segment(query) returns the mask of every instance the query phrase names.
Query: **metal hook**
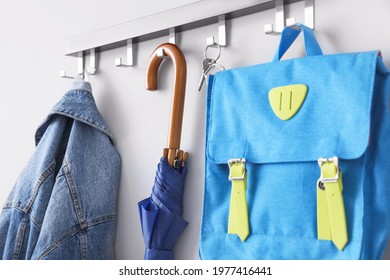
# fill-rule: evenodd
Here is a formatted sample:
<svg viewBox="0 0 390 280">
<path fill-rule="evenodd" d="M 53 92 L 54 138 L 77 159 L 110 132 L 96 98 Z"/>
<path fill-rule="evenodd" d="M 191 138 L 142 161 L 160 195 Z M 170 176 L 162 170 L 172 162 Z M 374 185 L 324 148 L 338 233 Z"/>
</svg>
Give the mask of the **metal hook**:
<svg viewBox="0 0 390 280">
<path fill-rule="evenodd" d="M 272 24 L 266 24 L 264 27 L 264 33 L 271 35 L 280 35 L 283 30 L 285 26 L 284 9 L 284 0 L 275 0 L 275 29 Z M 314 30 L 314 0 L 304 0 L 304 21 L 306 26 Z M 290 27 L 294 27 L 296 25 L 296 21 L 294 17 L 286 18 L 286 26 Z"/>
<path fill-rule="evenodd" d="M 310 27 L 308 28 L 314 29 L 314 0 L 305 0 L 304 3 L 304 18 L 305 26 Z M 294 27 L 296 24 L 295 16 L 290 18 L 286 19 L 286 26 L 290 27 Z"/>
<path fill-rule="evenodd" d="M 220 47 L 225 47 L 227 43 L 226 42 L 226 30 L 225 15 L 221 15 L 219 16 L 218 17 L 218 36 L 219 34 L 218 40 L 219 38 L 218 43 L 215 40 L 214 36 L 209 37 L 206 39 L 206 43 L 207 45 L 213 47 L 217 47 L 214 45 L 218 44 L 219 46 Z"/>
<path fill-rule="evenodd" d="M 273 25 L 274 24 L 268 24 L 264 25 L 264 31 L 266 34 L 273 35 L 277 35 L 281 34 L 282 30 L 283 30 L 285 25 L 284 24 L 285 19 L 284 16 L 284 1 L 282 0 L 275 0 L 275 29 Z"/>
<path fill-rule="evenodd" d="M 169 43 L 175 45 L 176 45 L 176 34 L 174 26 L 173 28 L 169 28 Z M 172 57 L 166 54 L 164 50 L 164 48 L 158 48 L 155 50 L 156 56 L 163 59 L 172 58 Z"/>
<path fill-rule="evenodd" d="M 176 44 L 176 34 L 174 26 L 173 28 L 170 28 L 169 31 L 169 43 L 174 44 Z"/>
<path fill-rule="evenodd" d="M 87 73 L 91 75 L 95 75 L 96 71 L 97 71 L 96 66 L 96 54 L 95 49 L 91 49 L 90 52 L 90 65 L 86 70 Z"/>
<path fill-rule="evenodd" d="M 96 73 L 96 56 L 95 49 L 91 49 L 90 52 L 90 65 L 86 70 L 84 67 L 84 59 L 83 52 L 79 52 L 77 58 L 77 74 L 74 76 L 68 76 L 65 70 L 60 71 L 60 77 L 64 78 L 73 79 L 77 78 L 79 76 L 84 79 L 86 73 L 93 75 Z"/>
<path fill-rule="evenodd" d="M 133 65 L 133 41 L 132 39 L 128 39 L 126 45 L 127 55 L 126 59 L 126 63 L 122 63 L 122 59 L 120 58 L 116 58 L 115 61 L 115 65 L 118 67 L 132 67 Z"/>
<path fill-rule="evenodd" d="M 81 52 L 79 52 L 77 58 L 77 74 L 74 76 L 69 76 L 65 70 L 60 71 L 60 77 L 63 78 L 73 79 L 79 75 L 83 75 L 84 71 L 84 60 L 83 53 Z"/>
<path fill-rule="evenodd" d="M 170 58 L 170 57 L 166 55 L 163 48 L 160 48 L 156 50 L 156 53 L 157 57 L 164 59 L 169 58 Z"/>
</svg>

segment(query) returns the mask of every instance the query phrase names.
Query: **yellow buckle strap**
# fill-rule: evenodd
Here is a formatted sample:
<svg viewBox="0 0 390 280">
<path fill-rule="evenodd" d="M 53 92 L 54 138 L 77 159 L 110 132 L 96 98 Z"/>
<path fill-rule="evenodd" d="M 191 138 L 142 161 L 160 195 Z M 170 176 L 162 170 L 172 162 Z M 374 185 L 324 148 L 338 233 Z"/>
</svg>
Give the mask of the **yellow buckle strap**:
<svg viewBox="0 0 390 280">
<path fill-rule="evenodd" d="M 229 215 L 228 226 L 228 234 L 237 234 L 242 241 L 245 241 L 249 234 L 249 227 L 248 210 L 246 196 L 247 182 L 246 163 L 245 159 L 233 159 L 228 162 L 230 171 L 229 175 L 229 179 L 232 183 L 232 187 L 231 194 Z"/>
<path fill-rule="evenodd" d="M 317 218 L 318 240 L 332 240 L 333 242 L 340 251 L 343 250 L 348 241 L 347 225 L 344 204 L 342 194 L 343 189 L 342 178 L 342 173 L 338 166 L 338 157 L 326 159 L 322 158 L 318 160 L 318 162 L 321 172 L 321 176 L 317 183 Z"/>
</svg>

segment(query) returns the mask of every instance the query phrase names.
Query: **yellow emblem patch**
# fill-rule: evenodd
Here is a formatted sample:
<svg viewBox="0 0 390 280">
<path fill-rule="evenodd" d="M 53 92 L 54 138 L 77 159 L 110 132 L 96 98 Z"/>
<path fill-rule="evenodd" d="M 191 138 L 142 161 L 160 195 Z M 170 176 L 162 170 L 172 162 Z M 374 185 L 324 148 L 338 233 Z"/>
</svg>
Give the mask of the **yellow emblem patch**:
<svg viewBox="0 0 390 280">
<path fill-rule="evenodd" d="M 282 120 L 288 120 L 292 118 L 298 111 L 301 107 L 305 99 L 307 92 L 307 86 L 303 84 L 295 84 L 291 85 L 273 88 L 269 91 L 269 101 L 272 109 L 276 116 Z"/>
</svg>

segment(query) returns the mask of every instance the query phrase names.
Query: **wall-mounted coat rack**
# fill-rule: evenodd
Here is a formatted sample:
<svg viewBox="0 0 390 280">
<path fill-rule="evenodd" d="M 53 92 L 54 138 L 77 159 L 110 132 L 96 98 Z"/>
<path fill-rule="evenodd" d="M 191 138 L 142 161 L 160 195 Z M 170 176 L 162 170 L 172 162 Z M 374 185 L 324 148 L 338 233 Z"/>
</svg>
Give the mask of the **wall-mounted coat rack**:
<svg viewBox="0 0 390 280">
<path fill-rule="evenodd" d="M 111 49 L 126 46 L 126 63 L 120 58 L 115 59 L 115 65 L 119 67 L 130 67 L 134 65 L 134 51 L 133 44 L 163 36 L 169 36 L 169 43 L 176 43 L 176 32 L 181 32 L 212 24 L 218 24 L 218 43 L 212 35 L 206 39 L 207 46 L 215 46 L 217 42 L 219 46 L 227 46 L 227 41 L 225 21 L 231 19 L 275 8 L 276 25 L 274 29 L 272 24 L 266 25 L 265 30 L 267 34 L 279 34 L 285 25 L 284 12 L 284 5 L 301 1 L 303 0 L 242 0 L 238 1 L 232 0 L 199 0 L 183 6 L 113 26 L 97 31 L 77 36 L 67 40 L 66 45 L 66 55 L 70 56 L 74 56 L 78 58 L 78 74 L 84 73 L 84 57 L 90 54 L 90 65 L 87 71 L 90 74 L 95 74 L 96 70 L 96 58 L 95 53 Z M 312 28 L 314 27 L 314 0 L 305 0 L 305 24 Z M 295 25 L 295 19 L 290 17 L 287 21 L 287 25 Z M 60 73 L 62 77 L 71 78 L 64 70 Z"/>
</svg>

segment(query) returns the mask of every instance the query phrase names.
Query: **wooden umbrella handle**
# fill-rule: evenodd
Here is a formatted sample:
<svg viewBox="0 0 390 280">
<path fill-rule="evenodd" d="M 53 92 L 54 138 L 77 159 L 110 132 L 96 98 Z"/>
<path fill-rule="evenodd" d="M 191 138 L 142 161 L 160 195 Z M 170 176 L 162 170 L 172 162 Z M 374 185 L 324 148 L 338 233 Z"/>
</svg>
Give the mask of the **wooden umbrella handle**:
<svg viewBox="0 0 390 280">
<path fill-rule="evenodd" d="M 173 93 L 171 107 L 171 112 L 169 124 L 168 139 L 168 162 L 172 166 L 176 155 L 176 150 L 180 149 L 180 145 L 184 105 L 186 81 L 186 61 L 184 56 L 180 49 L 175 45 L 168 42 L 157 47 L 152 54 L 148 63 L 146 75 L 146 89 L 153 91 L 158 89 L 157 84 L 158 70 L 164 58 L 167 57 L 171 58 L 174 65 L 174 70 L 175 72 L 173 86 Z M 165 55 L 161 58 L 161 54 Z"/>
</svg>

